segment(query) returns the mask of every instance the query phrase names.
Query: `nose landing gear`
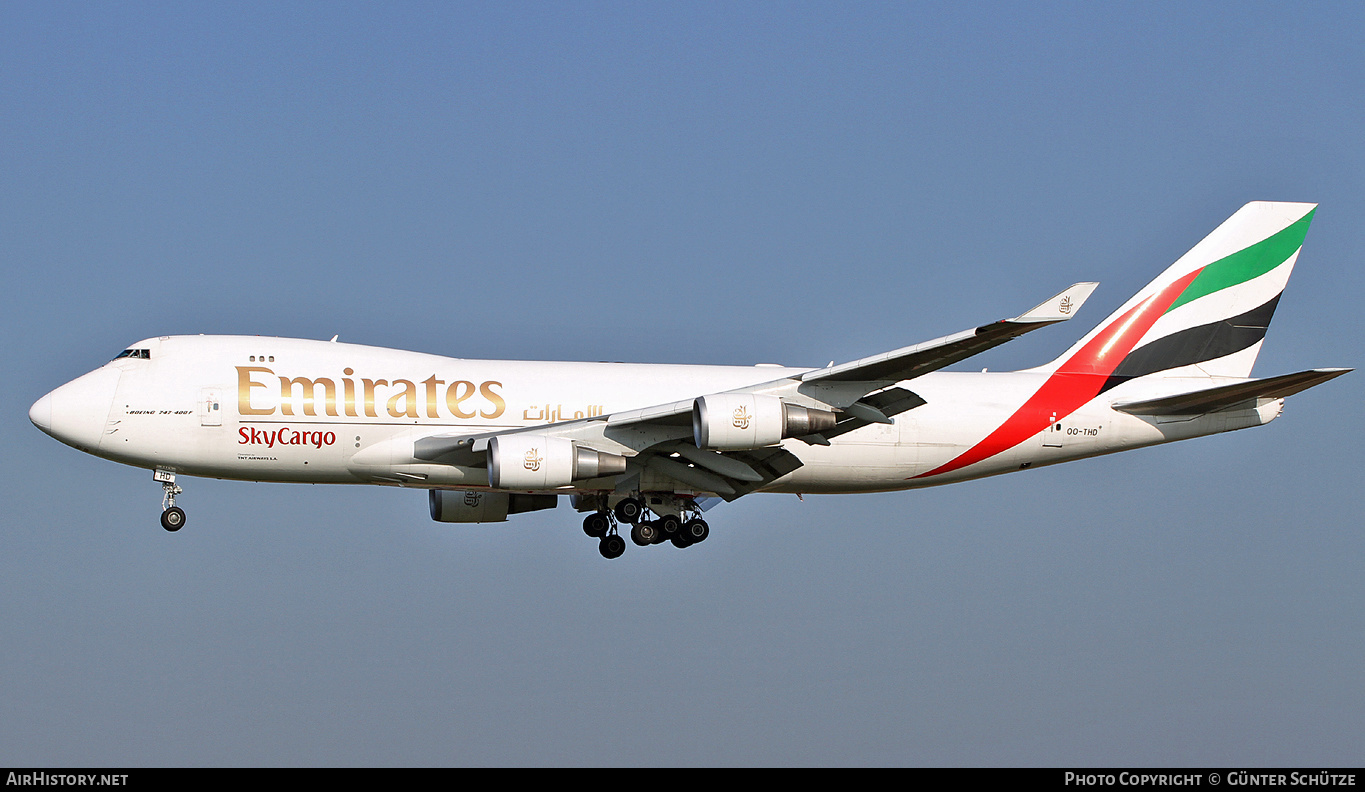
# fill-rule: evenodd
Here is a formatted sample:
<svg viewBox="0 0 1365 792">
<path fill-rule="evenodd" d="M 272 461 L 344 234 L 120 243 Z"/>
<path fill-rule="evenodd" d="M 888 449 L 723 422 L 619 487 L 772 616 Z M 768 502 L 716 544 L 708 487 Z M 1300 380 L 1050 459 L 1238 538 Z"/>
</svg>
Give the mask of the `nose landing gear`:
<svg viewBox="0 0 1365 792">
<path fill-rule="evenodd" d="M 169 532 L 176 532 L 185 524 L 186 518 L 185 511 L 175 505 L 175 499 L 177 495 L 182 494 L 183 490 L 175 484 L 175 475 L 168 471 L 158 469 L 154 471 L 153 479 L 161 484 L 164 490 L 163 501 L 163 511 L 160 519 L 162 527 Z"/>
</svg>

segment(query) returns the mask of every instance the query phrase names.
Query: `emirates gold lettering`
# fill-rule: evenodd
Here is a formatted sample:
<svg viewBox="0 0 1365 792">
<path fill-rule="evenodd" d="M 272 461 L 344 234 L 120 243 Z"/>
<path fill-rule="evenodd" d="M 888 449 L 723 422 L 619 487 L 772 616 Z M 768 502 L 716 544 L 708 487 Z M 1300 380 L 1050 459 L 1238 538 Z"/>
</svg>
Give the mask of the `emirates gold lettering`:
<svg viewBox="0 0 1365 792">
<path fill-rule="evenodd" d="M 344 399 L 344 406 L 347 417 L 358 417 L 355 408 L 355 384 L 349 377 L 354 374 L 354 370 L 348 367 L 342 370 L 346 378 L 343 379 Z"/>
<path fill-rule="evenodd" d="M 427 417 L 434 419 L 440 417 L 438 407 L 437 396 L 438 386 L 444 384 L 443 380 L 437 379 L 435 375 L 422 382 L 425 390 L 425 397 L 427 413 Z"/>
<path fill-rule="evenodd" d="M 268 408 L 255 408 L 252 404 L 252 388 L 268 388 L 265 383 L 256 382 L 252 377 L 253 373 L 273 374 L 274 372 L 267 368 L 261 367 L 240 367 L 236 367 L 238 374 L 238 406 L 240 415 L 268 415 L 273 414 L 275 408 L 272 406 Z"/>
<path fill-rule="evenodd" d="M 480 411 L 480 415 L 487 419 L 493 419 L 502 415 L 506 408 L 506 402 L 500 394 L 493 390 L 494 386 L 501 388 L 503 383 L 495 381 L 484 381 L 479 387 L 480 394 L 489 402 L 492 408 L 491 410 Z"/>
<path fill-rule="evenodd" d="M 456 418 L 469 419 L 476 415 L 475 411 L 464 411 L 461 407 L 461 403 L 472 397 L 476 390 L 475 384 L 468 381 L 456 381 L 451 383 L 446 395 L 447 407 Z"/>
<path fill-rule="evenodd" d="M 455 418 L 465 420 L 481 417 L 489 420 L 501 417 L 507 409 L 502 382 L 491 380 L 478 383 L 467 380 L 454 380 L 442 391 L 447 382 L 433 375 L 424 380 L 354 378 L 355 371 L 349 367 L 342 369 L 343 377 L 291 377 L 264 366 L 237 366 L 238 414 L 242 416 L 267 416 L 271 415 L 319 417 L 360 417 L 361 409 L 366 417 L 379 418 L 381 408 L 389 418 L 416 418 L 443 419 L 442 405 Z M 279 390 L 275 391 L 274 381 L 279 381 Z"/>
<path fill-rule="evenodd" d="M 392 387 L 403 386 L 403 391 L 390 398 L 387 405 L 387 411 L 389 415 L 396 418 L 403 417 L 409 417 L 414 418 L 418 417 L 417 406 L 417 386 L 410 381 L 401 379 L 392 381 Z M 403 403 L 403 407 L 399 407 L 400 399 Z"/>
<path fill-rule="evenodd" d="M 566 408 L 563 404 L 546 404 L 529 407 L 524 409 L 522 418 L 526 421 L 537 421 L 549 423 L 555 423 L 563 421 L 595 417 L 603 414 L 605 408 L 601 405 L 588 405 L 583 409 Z M 503 407 L 503 402 L 499 400 L 499 405 Z"/>
<path fill-rule="evenodd" d="M 315 401 L 316 389 L 320 386 L 323 390 L 326 415 L 337 416 L 336 403 L 336 385 L 331 379 L 323 378 L 312 380 L 302 377 L 291 379 L 281 376 L 279 378 L 281 386 L 281 412 L 285 415 L 294 415 L 291 402 L 293 401 L 294 386 L 300 386 L 302 390 L 304 416 L 316 416 Z"/>
<path fill-rule="evenodd" d="M 362 378 L 361 381 L 364 387 L 364 407 L 365 415 L 369 417 L 378 417 L 374 405 L 376 388 L 380 385 L 388 385 L 387 380 L 371 380 Z"/>
</svg>

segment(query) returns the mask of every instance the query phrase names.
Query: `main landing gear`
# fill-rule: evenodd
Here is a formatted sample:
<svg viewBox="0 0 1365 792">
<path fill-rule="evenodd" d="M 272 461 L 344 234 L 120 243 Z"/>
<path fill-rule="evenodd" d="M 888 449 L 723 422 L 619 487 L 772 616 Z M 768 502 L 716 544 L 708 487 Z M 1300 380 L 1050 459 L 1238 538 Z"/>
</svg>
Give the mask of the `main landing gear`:
<svg viewBox="0 0 1365 792">
<path fill-rule="evenodd" d="M 589 537 L 599 539 L 599 551 L 606 559 L 617 558 L 625 552 L 625 541 L 617 534 L 615 522 L 607 511 L 595 511 L 586 515 L 583 524 L 583 530 Z"/>
<path fill-rule="evenodd" d="M 169 532 L 176 532 L 185 524 L 186 518 L 185 511 L 175 505 L 175 499 L 177 495 L 182 494 L 183 490 L 175 484 L 175 475 L 171 472 L 158 469 L 154 471 L 154 480 L 161 483 L 164 491 L 163 502 L 163 509 L 160 520 L 163 528 Z"/>
<path fill-rule="evenodd" d="M 588 513 L 584 518 L 583 531 L 590 537 L 599 539 L 599 552 L 606 558 L 617 558 L 623 554 L 626 546 L 618 531 L 618 524 L 629 524 L 631 541 L 639 547 L 668 542 L 678 548 L 685 548 L 705 540 L 709 535 L 709 526 L 701 517 L 701 511 L 692 500 L 674 496 L 650 494 L 644 497 L 631 496 L 621 500 L 610 510 L 603 508 Z M 647 517 L 650 513 L 656 514 L 652 520 Z"/>
</svg>

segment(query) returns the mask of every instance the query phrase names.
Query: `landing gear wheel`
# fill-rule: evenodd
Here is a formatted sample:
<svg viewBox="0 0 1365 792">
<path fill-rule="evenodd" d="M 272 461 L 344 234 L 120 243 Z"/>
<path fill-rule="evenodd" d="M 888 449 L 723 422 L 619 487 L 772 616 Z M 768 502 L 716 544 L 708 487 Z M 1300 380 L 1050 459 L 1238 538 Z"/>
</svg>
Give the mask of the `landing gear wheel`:
<svg viewBox="0 0 1365 792">
<path fill-rule="evenodd" d="M 617 520 L 624 523 L 633 524 L 640 520 L 644 510 L 644 505 L 640 500 L 633 498 L 628 498 L 618 503 L 614 510 Z"/>
<path fill-rule="evenodd" d="M 662 515 L 656 522 L 660 530 L 666 537 L 670 538 L 681 531 L 683 524 L 681 518 L 677 515 Z"/>
<path fill-rule="evenodd" d="M 602 538 L 599 544 L 599 551 L 604 558 L 613 559 L 621 556 L 625 550 L 625 542 L 618 534 L 612 534 Z"/>
<path fill-rule="evenodd" d="M 162 527 L 169 532 L 174 532 L 179 530 L 185 524 L 186 518 L 185 512 L 179 507 L 171 506 L 163 511 L 160 519 Z"/>
<path fill-rule="evenodd" d="M 185 512 L 175 505 L 176 496 L 182 494 L 183 490 L 175 484 L 175 474 L 170 471 L 158 468 L 153 471 L 153 480 L 161 484 L 164 493 L 162 505 L 163 511 L 160 518 L 162 527 L 169 532 L 178 531 L 184 524 L 186 520 Z"/>
<path fill-rule="evenodd" d="M 680 548 L 685 548 L 691 545 L 692 543 L 688 538 L 686 534 L 680 531 L 671 536 L 670 540 L 674 547 Z"/>
<path fill-rule="evenodd" d="M 610 527 L 610 520 L 605 510 L 588 514 L 584 519 L 583 524 L 584 533 L 588 536 L 594 538 L 601 538 L 605 536 Z"/>
<path fill-rule="evenodd" d="M 709 527 L 706 522 L 700 519 L 696 519 L 687 522 L 684 526 L 682 533 L 687 537 L 689 544 L 694 544 L 705 540 L 709 535 Z"/>
<path fill-rule="evenodd" d="M 631 528 L 631 538 L 633 542 L 639 546 L 646 546 L 658 542 L 659 530 L 657 526 L 654 522 L 645 521 L 638 523 Z"/>
</svg>

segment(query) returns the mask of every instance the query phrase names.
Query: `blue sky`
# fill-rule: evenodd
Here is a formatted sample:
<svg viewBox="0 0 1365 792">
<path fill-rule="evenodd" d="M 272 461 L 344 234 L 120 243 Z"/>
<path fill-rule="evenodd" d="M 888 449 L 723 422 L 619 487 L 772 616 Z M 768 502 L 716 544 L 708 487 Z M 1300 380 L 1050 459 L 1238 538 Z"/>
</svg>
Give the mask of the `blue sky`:
<svg viewBox="0 0 1365 792">
<path fill-rule="evenodd" d="M 606 563 L 566 508 L 478 528 L 429 522 L 424 493 L 375 488 L 185 481 L 189 526 L 173 536 L 156 525 L 161 493 L 147 473 L 83 455 L 44 436 L 26 420 L 31 402 L 145 336 L 204 332 L 331 338 L 464 357 L 809 365 L 853 359 L 1016 314 L 1076 280 L 1102 283 L 1075 323 L 1034 333 L 966 364 L 1020 369 L 1052 358 L 1249 199 L 1321 203 L 1255 373 L 1360 365 L 1365 161 L 1365 13 L 1358 4 L 604 4 L 6 4 L 0 10 L 0 316 L 12 366 L 0 381 L 3 515 L 0 526 L 0 765 L 810 765 L 1358 765 L 1365 729 L 1360 374 L 1296 396 L 1271 427 L 939 489 L 872 496 L 755 496 L 711 511 L 712 539 L 685 552 L 634 548 Z"/>
</svg>

